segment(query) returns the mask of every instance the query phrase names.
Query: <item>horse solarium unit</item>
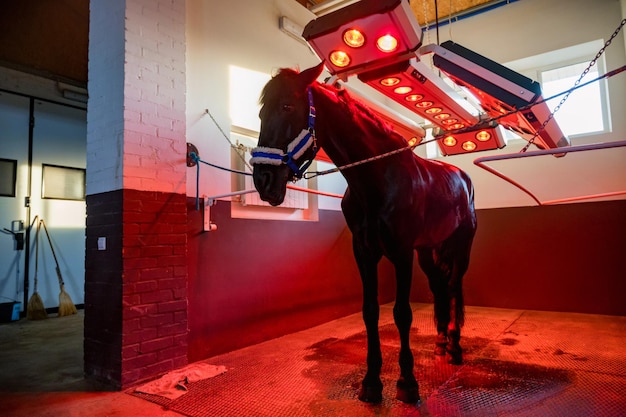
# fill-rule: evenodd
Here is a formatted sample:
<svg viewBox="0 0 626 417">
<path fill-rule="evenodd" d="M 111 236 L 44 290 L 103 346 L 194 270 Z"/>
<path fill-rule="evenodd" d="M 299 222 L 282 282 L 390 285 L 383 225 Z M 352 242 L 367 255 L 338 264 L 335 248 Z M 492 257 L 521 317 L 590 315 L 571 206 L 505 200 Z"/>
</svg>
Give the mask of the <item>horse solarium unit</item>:
<svg viewBox="0 0 626 417">
<path fill-rule="evenodd" d="M 350 75 L 369 69 L 406 59 L 414 54 L 421 44 L 422 31 L 411 9 L 408 0 L 362 0 L 313 20 L 306 25 L 302 35 L 321 60 L 323 60 L 329 72 L 345 80 Z"/>
<path fill-rule="evenodd" d="M 441 131 L 435 131 L 434 136 L 444 156 L 491 150 L 504 147 L 506 144 L 503 127 L 495 123 L 488 126 L 458 133 Z"/>
<path fill-rule="evenodd" d="M 479 122 L 479 118 L 471 113 L 463 104 L 465 100 L 455 91 L 438 77 L 424 64 L 415 59 L 411 59 L 359 74 L 358 79 L 415 113 L 428 120 L 443 130 L 454 130 L 461 129 L 475 125 Z"/>
<path fill-rule="evenodd" d="M 451 41 L 447 41 L 439 45 L 429 45 L 420 49 L 420 53 L 433 53 L 433 63 L 457 84 L 466 87 L 479 101 L 481 106 L 490 117 L 506 116 L 498 118 L 498 123 L 506 128 L 515 132 L 526 140 L 530 140 L 540 130 L 543 123 L 549 118 L 551 113 L 547 105 L 543 100 L 540 84 L 506 67 Z M 552 149 L 570 146 L 570 141 L 561 130 L 556 120 L 552 118 L 534 140 L 534 144 L 543 149 Z M 541 102 L 531 107 L 526 107 L 536 102 Z M 522 111 L 515 111 L 522 108 Z"/>
</svg>

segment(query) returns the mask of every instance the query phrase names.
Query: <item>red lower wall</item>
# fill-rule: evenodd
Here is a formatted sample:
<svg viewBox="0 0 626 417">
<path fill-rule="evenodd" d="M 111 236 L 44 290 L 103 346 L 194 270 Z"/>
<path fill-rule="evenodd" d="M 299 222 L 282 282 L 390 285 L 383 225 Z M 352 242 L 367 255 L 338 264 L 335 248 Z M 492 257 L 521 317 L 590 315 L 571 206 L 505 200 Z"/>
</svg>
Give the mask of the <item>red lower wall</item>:
<svg viewBox="0 0 626 417">
<path fill-rule="evenodd" d="M 216 232 L 202 233 L 202 210 L 195 211 L 195 199 L 188 199 L 189 361 L 195 361 L 316 325 L 361 310 L 361 284 L 352 253 L 351 235 L 340 212 L 322 210 L 319 222 L 301 222 L 230 219 L 230 203 L 220 202 L 211 209 L 211 219 L 220 226 Z M 626 252 L 626 200 L 539 207 L 508 208 L 478 211 L 479 227 L 476 237 L 470 267 L 465 278 L 466 305 L 621 315 L 626 315 L 626 282 L 623 278 L 622 258 Z M 394 296 L 393 270 L 387 261 L 380 265 L 380 303 L 392 301 Z M 416 262 L 412 301 L 432 302 L 426 279 Z"/>
<path fill-rule="evenodd" d="M 625 270 L 626 248 L 626 200 L 543 206 L 478 210 L 478 230 L 474 243 L 470 267 L 464 279 L 465 300 L 467 305 L 507 308 L 617 315 L 626 315 L 626 274 Z M 433 301 L 423 274 L 416 265 L 412 299 L 419 302 L 429 302 Z"/>
<path fill-rule="evenodd" d="M 219 226 L 215 232 L 202 232 L 202 210 L 195 211 L 195 199 L 188 199 L 189 347 L 189 361 L 195 361 L 314 326 L 359 311 L 361 307 L 361 283 L 352 253 L 351 236 L 341 212 L 321 211 L 319 222 L 234 219 L 230 218 L 230 202 L 219 202 L 211 208 L 211 220 Z M 382 303 L 393 299 L 394 288 L 384 280 L 380 296 Z"/>
<path fill-rule="evenodd" d="M 85 373 L 88 378 L 98 380 L 120 390 L 187 364 L 187 268 L 185 223 L 187 218 L 186 195 L 125 189 L 86 196 L 87 216 L 86 222 L 84 351 Z M 98 250 L 98 239 L 106 237 L 106 250 Z"/>
</svg>

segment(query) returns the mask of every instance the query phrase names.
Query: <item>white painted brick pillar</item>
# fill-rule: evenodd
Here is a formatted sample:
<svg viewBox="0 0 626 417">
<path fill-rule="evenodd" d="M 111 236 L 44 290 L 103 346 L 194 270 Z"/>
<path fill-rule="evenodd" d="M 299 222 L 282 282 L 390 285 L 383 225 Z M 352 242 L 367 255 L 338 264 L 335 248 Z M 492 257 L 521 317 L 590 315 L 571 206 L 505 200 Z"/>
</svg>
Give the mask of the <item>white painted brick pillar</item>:
<svg viewBox="0 0 626 417">
<path fill-rule="evenodd" d="M 181 193 L 186 193 L 186 171 L 185 108 L 186 88 L 185 65 L 185 0 L 92 0 L 90 6 L 89 84 L 87 180 L 87 195 L 124 188 Z"/>
<path fill-rule="evenodd" d="M 90 0 L 89 82 L 89 97 L 87 119 L 87 215 L 85 277 L 85 372 L 87 376 L 107 382 L 121 389 L 184 365 L 187 361 L 186 168 L 186 128 L 185 105 L 186 95 L 185 56 L 185 0 Z M 106 251 L 98 250 L 98 240 L 101 236 L 107 239 Z"/>
</svg>

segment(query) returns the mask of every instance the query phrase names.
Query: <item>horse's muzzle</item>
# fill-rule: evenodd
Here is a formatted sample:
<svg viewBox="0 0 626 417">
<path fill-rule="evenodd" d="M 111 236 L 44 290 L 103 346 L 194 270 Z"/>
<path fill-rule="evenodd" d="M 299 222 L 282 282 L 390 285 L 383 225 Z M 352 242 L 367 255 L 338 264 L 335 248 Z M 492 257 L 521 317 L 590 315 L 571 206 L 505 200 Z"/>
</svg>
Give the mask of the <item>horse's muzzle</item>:
<svg viewBox="0 0 626 417">
<path fill-rule="evenodd" d="M 258 191 L 261 199 L 273 206 L 277 206 L 283 203 L 285 196 L 287 179 L 285 175 L 284 181 L 280 181 L 281 173 L 285 169 L 278 169 L 278 167 L 266 166 L 262 166 L 255 165 L 253 171 L 253 179 L 256 190 Z"/>
</svg>

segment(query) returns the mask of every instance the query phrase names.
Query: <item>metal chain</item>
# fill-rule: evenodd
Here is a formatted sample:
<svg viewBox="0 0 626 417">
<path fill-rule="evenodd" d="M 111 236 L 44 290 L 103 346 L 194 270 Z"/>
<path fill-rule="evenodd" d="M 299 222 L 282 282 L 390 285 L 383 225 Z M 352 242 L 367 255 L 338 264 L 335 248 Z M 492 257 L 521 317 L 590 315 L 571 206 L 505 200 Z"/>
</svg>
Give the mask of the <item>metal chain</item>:
<svg viewBox="0 0 626 417">
<path fill-rule="evenodd" d="M 423 0 L 424 23 L 425 28 L 425 32 L 423 38 L 426 38 L 426 43 L 430 45 L 430 37 L 428 21 L 428 19 L 427 0 Z"/>
<path fill-rule="evenodd" d="M 528 141 L 528 142 L 519 153 L 525 153 L 539 135 L 545 129 L 547 125 L 554 117 L 568 98 L 572 91 L 576 89 L 580 83 L 604 52 L 606 48 L 610 45 L 612 41 L 618 34 L 622 28 L 626 23 L 626 19 L 623 19 L 610 38 L 606 41 L 604 45 L 598 52 L 594 58 L 584 70 L 576 81 L 571 89 L 567 91 L 559 103 L 550 114 L 547 118 Z"/>
<path fill-rule="evenodd" d="M 221 127 L 208 108 L 206 108 L 204 114 L 210 115 L 209 116 L 215 125 L 222 135 L 228 142 L 231 148 L 234 149 L 237 155 L 252 172 L 252 168 L 240 151 L 239 147 L 235 146 L 225 132 Z"/>
<path fill-rule="evenodd" d="M 595 79 L 580 85 L 575 86 L 566 92 L 563 92 L 520 108 L 496 117 L 482 121 L 479 125 L 447 132 L 447 133 L 452 134 L 466 133 L 472 131 L 478 130 L 483 126 L 488 125 L 492 122 L 515 113 L 523 111 L 536 105 L 553 99 L 561 95 L 569 93 L 574 90 L 580 88 L 604 78 L 608 78 L 626 70 L 626 65 L 611 71 Z M 414 145 L 409 145 L 384 154 L 379 155 L 324 171 L 314 171 L 305 173 L 303 177 L 307 179 L 322 175 L 330 174 L 380 159 L 411 149 L 424 145 L 428 143 L 437 141 L 437 137 L 426 141 L 422 141 Z"/>
<path fill-rule="evenodd" d="M 325 175 L 341 171 L 371 162 L 385 158 L 408 150 L 412 150 L 417 147 L 436 140 L 435 138 L 430 140 L 424 141 L 417 143 L 413 145 L 408 145 L 383 154 L 378 155 L 358 161 L 333 168 L 328 170 L 322 171 L 318 171 L 306 172 L 302 178 L 309 179 L 319 176 Z"/>
</svg>

